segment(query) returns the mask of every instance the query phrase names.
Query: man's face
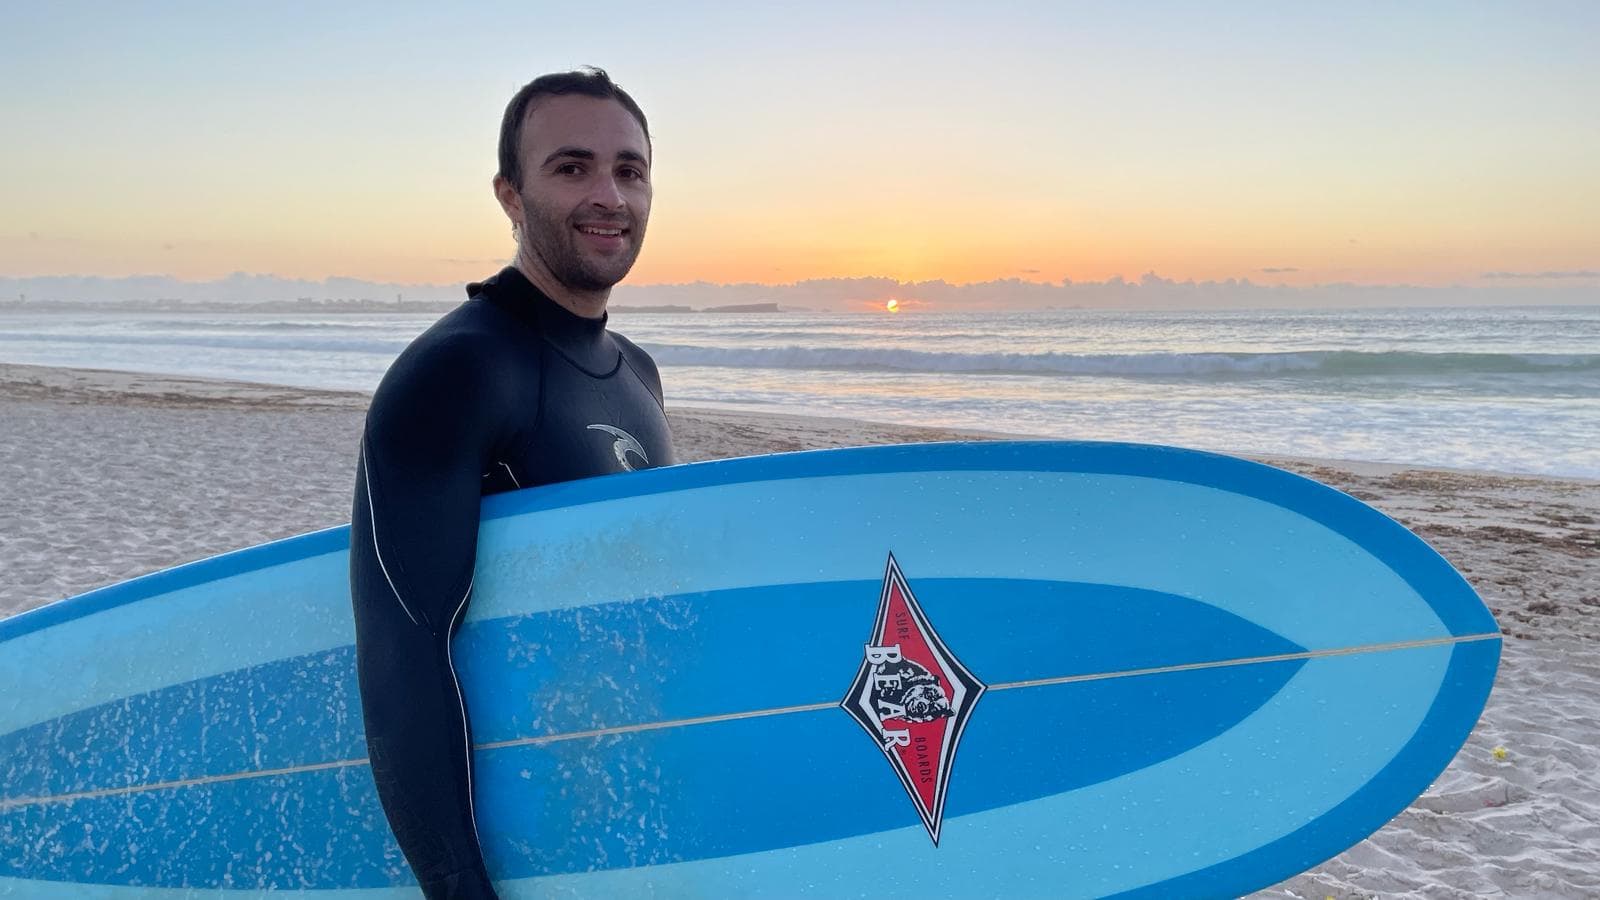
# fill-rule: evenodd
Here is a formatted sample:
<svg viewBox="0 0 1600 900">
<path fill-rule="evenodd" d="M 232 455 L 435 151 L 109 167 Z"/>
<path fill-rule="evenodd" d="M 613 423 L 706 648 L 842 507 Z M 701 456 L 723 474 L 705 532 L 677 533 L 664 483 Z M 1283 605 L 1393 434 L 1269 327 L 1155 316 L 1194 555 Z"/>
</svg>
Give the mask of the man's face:
<svg viewBox="0 0 1600 900">
<path fill-rule="evenodd" d="M 652 198 L 647 140 L 638 123 L 624 107 L 612 100 L 576 95 L 562 95 L 537 99 L 524 122 L 521 140 L 523 239 L 527 249 L 558 282 L 572 290 L 591 292 L 608 289 L 626 276 L 641 250 Z"/>
</svg>

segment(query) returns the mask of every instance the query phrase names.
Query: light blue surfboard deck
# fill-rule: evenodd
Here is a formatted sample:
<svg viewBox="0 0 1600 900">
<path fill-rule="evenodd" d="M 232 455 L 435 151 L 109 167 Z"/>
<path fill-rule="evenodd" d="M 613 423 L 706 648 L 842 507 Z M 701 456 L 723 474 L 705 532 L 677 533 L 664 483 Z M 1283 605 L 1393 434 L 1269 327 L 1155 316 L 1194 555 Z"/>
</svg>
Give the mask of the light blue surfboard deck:
<svg viewBox="0 0 1600 900">
<path fill-rule="evenodd" d="M 1143 445 L 1050 442 L 915 445 L 802 453 L 679 466 L 498 495 L 484 501 L 474 599 L 454 648 L 476 733 L 476 809 L 488 862 L 505 896 L 1224 897 L 1267 886 L 1324 861 L 1378 829 L 1427 787 L 1460 748 L 1483 708 L 1499 661 L 1498 626 L 1461 575 L 1406 529 L 1350 496 L 1278 469 L 1223 456 Z M 365 756 L 347 582 L 348 529 L 340 527 L 176 567 L 0 622 L 0 896 L 90 898 L 244 897 L 281 889 L 332 897 L 415 897 L 416 888 L 377 802 Z"/>
</svg>

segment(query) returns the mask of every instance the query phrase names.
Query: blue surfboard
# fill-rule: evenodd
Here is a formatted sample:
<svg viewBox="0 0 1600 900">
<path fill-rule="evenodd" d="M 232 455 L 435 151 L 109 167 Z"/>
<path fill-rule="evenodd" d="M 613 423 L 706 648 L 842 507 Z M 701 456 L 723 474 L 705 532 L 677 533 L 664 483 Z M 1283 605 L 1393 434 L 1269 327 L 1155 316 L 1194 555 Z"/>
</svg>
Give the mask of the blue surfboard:
<svg viewBox="0 0 1600 900">
<path fill-rule="evenodd" d="M 474 599 L 454 648 L 475 730 L 476 809 L 488 863 L 504 896 L 874 896 L 1225 897 L 1270 885 L 1328 859 L 1382 826 L 1444 770 L 1480 716 L 1501 650 L 1496 623 L 1460 574 L 1404 527 L 1347 495 L 1279 469 L 1223 456 L 1147 445 L 1042 442 L 914 445 L 801 453 L 694 464 L 519 491 L 484 500 Z M 364 898 L 413 897 L 417 890 L 378 805 L 365 756 L 347 581 L 348 529 L 336 528 L 197 562 L 82 595 L 0 623 L 0 896 L 81 898 L 242 897 L 285 889 Z"/>
</svg>

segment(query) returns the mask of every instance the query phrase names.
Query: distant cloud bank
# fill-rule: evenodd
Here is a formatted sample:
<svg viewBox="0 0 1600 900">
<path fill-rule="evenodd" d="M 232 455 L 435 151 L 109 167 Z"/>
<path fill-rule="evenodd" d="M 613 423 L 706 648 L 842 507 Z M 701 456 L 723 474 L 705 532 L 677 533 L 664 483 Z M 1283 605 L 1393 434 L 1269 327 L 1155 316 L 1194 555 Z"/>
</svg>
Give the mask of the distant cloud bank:
<svg viewBox="0 0 1600 900">
<path fill-rule="evenodd" d="M 1600 278 L 1600 270 L 1568 270 L 1564 271 L 1516 272 L 1484 272 L 1481 277 L 1487 279 L 1581 279 Z"/>
<path fill-rule="evenodd" d="M 1600 304 L 1600 284 L 1572 283 L 1582 279 L 1600 279 L 1600 271 L 1484 274 L 1483 279 L 1500 283 L 1446 286 L 1335 283 L 1304 286 L 1256 283 L 1246 279 L 1179 281 L 1148 273 L 1134 281 L 1116 277 L 1096 282 L 1041 282 L 1015 278 L 960 285 L 942 281 L 902 282 L 887 278 L 816 279 L 781 285 L 692 283 L 663 285 L 620 285 L 613 294 L 612 305 L 635 307 L 671 305 L 697 308 L 756 303 L 776 303 L 783 307 L 828 311 L 881 309 L 892 297 L 904 308 L 948 311 L 1064 308 L 1294 308 L 1556 304 Z M 179 304 L 349 303 L 386 304 L 459 302 L 465 297 L 462 285 L 379 283 L 343 277 L 312 281 L 243 273 L 212 281 L 194 282 L 163 276 L 116 278 L 61 276 L 0 279 L 0 304 L 12 308 L 25 299 L 27 307 L 80 303 Z M 1292 273 L 1293 267 L 1260 269 L 1269 274 Z M 1559 279 L 1559 284 L 1518 283 Z"/>
<path fill-rule="evenodd" d="M 356 300 L 376 302 L 464 300 L 463 285 L 408 284 L 372 282 L 352 278 L 332 277 L 318 281 L 287 279 L 272 275 L 234 273 L 224 278 L 210 281 L 186 281 L 162 275 L 109 278 L 93 276 L 49 276 L 25 278 L 0 278 L 0 302 L 15 303 L 25 296 L 28 303 L 152 303 L 176 301 L 191 303 L 272 303 L 302 300 Z"/>
<path fill-rule="evenodd" d="M 1573 304 L 1600 304 L 1600 285 L 1565 284 L 1540 286 L 1516 284 L 1429 286 L 1397 284 L 1368 285 L 1340 283 L 1300 286 L 1255 283 L 1246 278 L 1217 281 L 1173 280 L 1148 272 L 1135 282 L 1117 276 L 1101 282 L 1040 282 L 1012 279 L 958 285 L 940 281 L 906 283 L 884 278 L 820 279 L 784 285 L 695 283 L 675 285 L 619 286 L 613 294 L 613 304 L 632 306 L 667 304 L 694 306 L 772 302 L 786 308 L 801 307 L 820 310 L 879 309 L 892 297 L 904 308 L 953 311 L 1064 308 L 1162 309 L 1179 308 L 1330 308 L 1352 307 Z"/>
</svg>

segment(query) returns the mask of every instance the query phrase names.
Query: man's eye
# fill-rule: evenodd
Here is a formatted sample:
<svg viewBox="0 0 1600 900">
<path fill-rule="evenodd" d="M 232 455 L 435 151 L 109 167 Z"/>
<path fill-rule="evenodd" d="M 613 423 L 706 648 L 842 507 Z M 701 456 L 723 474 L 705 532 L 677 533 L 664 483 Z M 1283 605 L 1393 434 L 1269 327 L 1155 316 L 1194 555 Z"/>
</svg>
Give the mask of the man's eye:
<svg viewBox="0 0 1600 900">
<path fill-rule="evenodd" d="M 631 180 L 641 180 L 645 177 L 640 170 L 630 167 L 625 167 L 620 174 L 624 177 Z"/>
<path fill-rule="evenodd" d="M 581 167 L 575 163 L 565 163 L 557 167 L 556 174 L 577 174 L 581 173 Z"/>
</svg>

